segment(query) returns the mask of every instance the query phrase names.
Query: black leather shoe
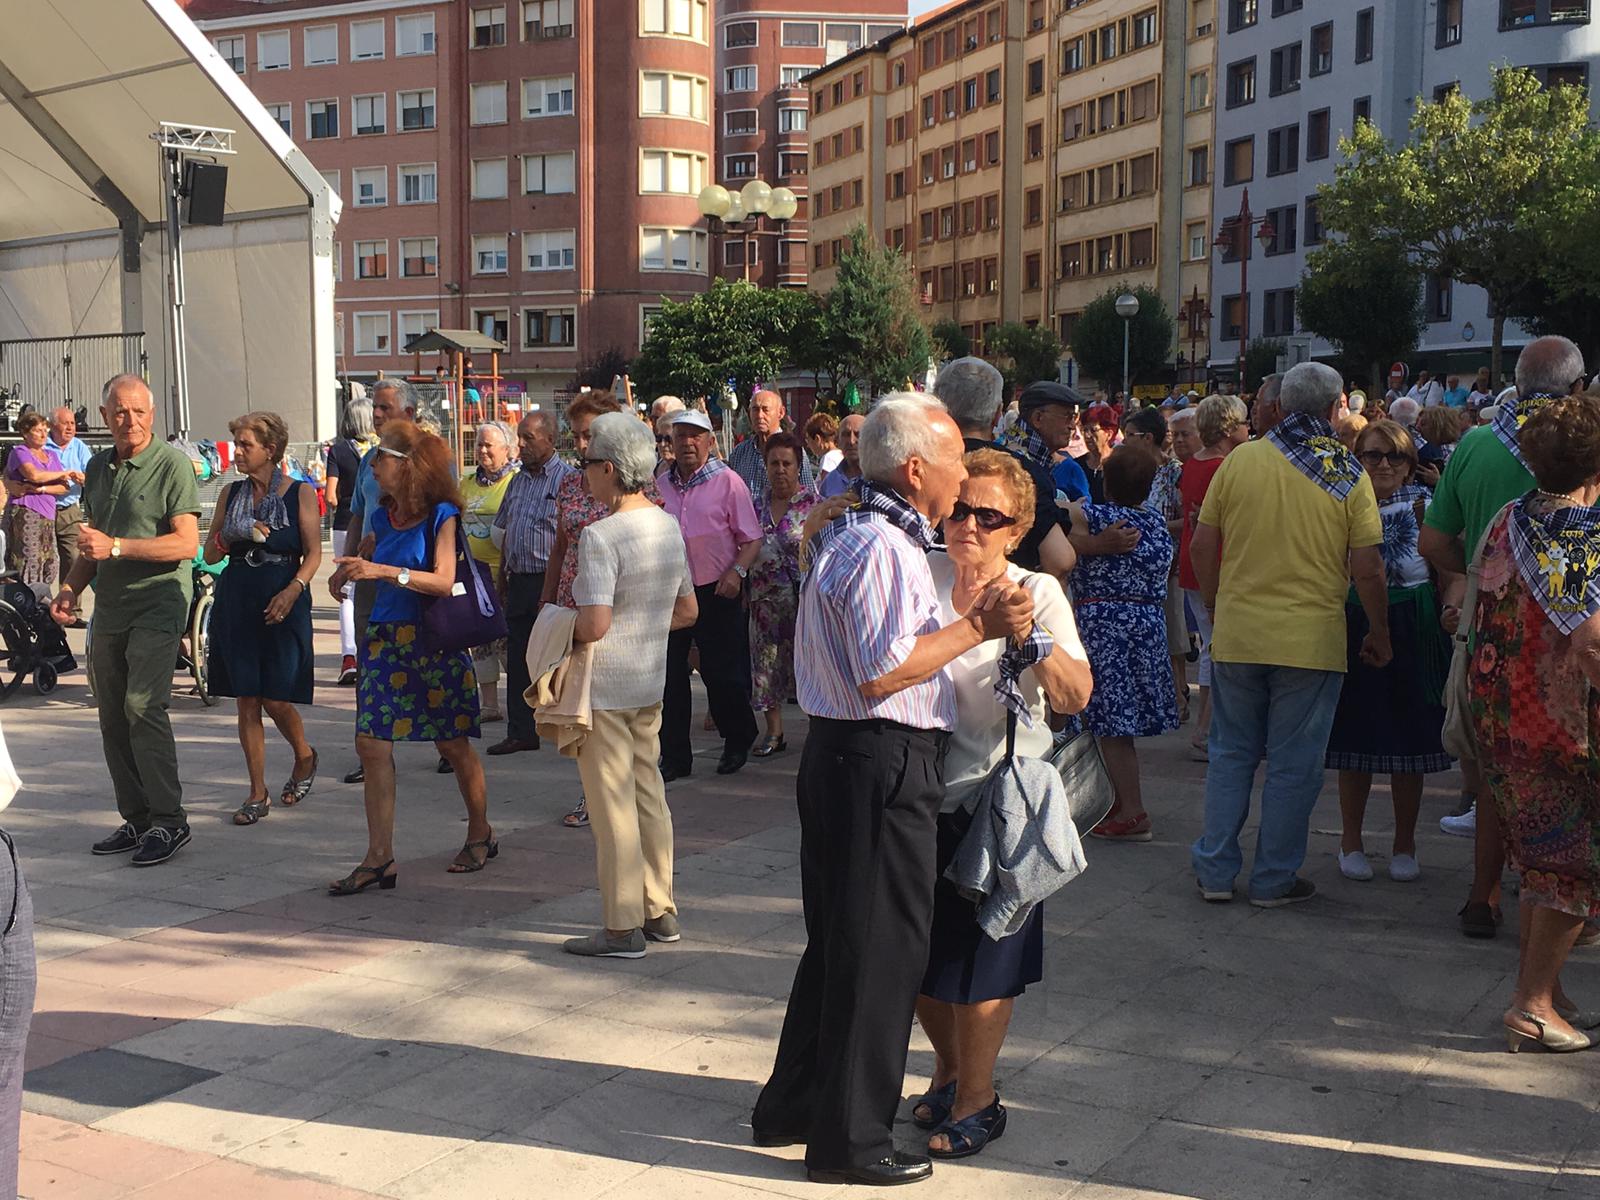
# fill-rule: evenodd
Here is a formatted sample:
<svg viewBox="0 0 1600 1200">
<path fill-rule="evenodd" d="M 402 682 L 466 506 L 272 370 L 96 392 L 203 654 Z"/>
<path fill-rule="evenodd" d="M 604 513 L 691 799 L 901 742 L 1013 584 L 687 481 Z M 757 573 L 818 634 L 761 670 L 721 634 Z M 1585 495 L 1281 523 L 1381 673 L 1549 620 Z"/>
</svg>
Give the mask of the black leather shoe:
<svg viewBox="0 0 1600 1200">
<path fill-rule="evenodd" d="M 447 758 L 440 756 L 436 769 L 436 773 L 443 775 L 454 774 L 454 768 Z"/>
<path fill-rule="evenodd" d="M 723 755 L 716 768 L 717 775 L 728 775 L 738 772 L 748 763 L 748 752 L 738 752 Z"/>
<path fill-rule="evenodd" d="M 829 1169 L 808 1168 L 807 1175 L 810 1181 L 819 1183 L 854 1184 L 873 1186 L 893 1186 L 914 1183 L 929 1178 L 933 1170 L 931 1160 L 926 1156 L 897 1151 L 878 1162 L 866 1165 Z"/>
<path fill-rule="evenodd" d="M 494 756 L 502 756 L 522 752 L 536 751 L 540 749 L 540 741 L 536 736 L 531 741 L 508 736 L 487 749 L 487 754 Z"/>
<path fill-rule="evenodd" d="M 691 773 L 691 767 L 679 768 L 665 765 L 660 768 L 664 783 L 669 783 L 681 778 L 688 777 Z"/>
<path fill-rule="evenodd" d="M 809 1134 L 759 1130 L 752 1128 L 752 1141 L 755 1146 L 765 1148 L 775 1148 L 806 1144 Z"/>
<path fill-rule="evenodd" d="M 364 783 L 364 766 L 358 765 L 351 771 L 343 776 L 343 782 L 349 784 Z"/>
</svg>

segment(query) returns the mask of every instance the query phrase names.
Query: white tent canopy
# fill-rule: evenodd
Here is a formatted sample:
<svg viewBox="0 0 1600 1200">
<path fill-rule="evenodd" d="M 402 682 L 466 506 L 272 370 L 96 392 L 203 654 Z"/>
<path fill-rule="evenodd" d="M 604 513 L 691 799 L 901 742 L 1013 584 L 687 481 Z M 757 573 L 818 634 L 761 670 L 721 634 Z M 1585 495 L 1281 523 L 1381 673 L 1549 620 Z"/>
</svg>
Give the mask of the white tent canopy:
<svg viewBox="0 0 1600 1200">
<path fill-rule="evenodd" d="M 189 373 L 195 434 L 218 435 L 229 417 L 254 406 L 275 408 L 289 419 L 295 440 L 320 439 L 332 429 L 334 370 L 331 241 L 338 201 L 319 174 L 173 0 L 0 0 L 0 139 L 0 340 L 146 331 L 152 384 L 160 402 L 169 393 L 170 353 L 166 325 L 165 185 L 154 135 L 163 121 L 233 130 L 233 155 L 218 159 L 228 167 L 226 225 L 183 230 L 189 318 Z M 120 268 L 120 289 L 109 281 Z"/>
</svg>

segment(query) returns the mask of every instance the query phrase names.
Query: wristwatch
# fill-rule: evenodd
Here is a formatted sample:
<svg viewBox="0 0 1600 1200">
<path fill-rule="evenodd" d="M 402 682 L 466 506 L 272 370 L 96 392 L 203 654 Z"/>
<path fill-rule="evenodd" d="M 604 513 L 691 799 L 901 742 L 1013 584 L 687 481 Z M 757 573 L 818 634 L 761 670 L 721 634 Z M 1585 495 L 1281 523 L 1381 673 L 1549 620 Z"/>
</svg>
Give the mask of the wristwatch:
<svg viewBox="0 0 1600 1200">
<path fill-rule="evenodd" d="M 403 588 L 409 587 L 411 573 L 409 568 L 402 567 L 397 574 L 396 582 Z"/>
<path fill-rule="evenodd" d="M 734 570 L 741 580 L 747 579 L 748 575 L 748 569 L 743 566 L 736 563 L 733 567 Z"/>
<path fill-rule="evenodd" d="M 122 555 L 122 550 L 120 537 L 113 537 L 110 552 L 111 558 L 118 558 Z"/>
</svg>

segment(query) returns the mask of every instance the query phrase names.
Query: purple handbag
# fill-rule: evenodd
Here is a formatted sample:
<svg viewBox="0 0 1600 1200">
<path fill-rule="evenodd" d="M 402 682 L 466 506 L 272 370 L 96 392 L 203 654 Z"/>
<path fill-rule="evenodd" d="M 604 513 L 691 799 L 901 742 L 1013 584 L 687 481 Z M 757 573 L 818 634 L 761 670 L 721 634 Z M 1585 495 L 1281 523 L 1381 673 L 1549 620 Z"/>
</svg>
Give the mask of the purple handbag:
<svg viewBox="0 0 1600 1200">
<path fill-rule="evenodd" d="M 457 533 L 456 581 L 449 596 L 423 598 L 419 640 L 428 652 L 453 653 L 489 644 L 508 635 L 508 625 L 486 565 L 479 562 L 472 555 L 457 516 Z M 431 535 L 428 540 L 429 566 L 433 556 L 433 539 Z"/>
</svg>

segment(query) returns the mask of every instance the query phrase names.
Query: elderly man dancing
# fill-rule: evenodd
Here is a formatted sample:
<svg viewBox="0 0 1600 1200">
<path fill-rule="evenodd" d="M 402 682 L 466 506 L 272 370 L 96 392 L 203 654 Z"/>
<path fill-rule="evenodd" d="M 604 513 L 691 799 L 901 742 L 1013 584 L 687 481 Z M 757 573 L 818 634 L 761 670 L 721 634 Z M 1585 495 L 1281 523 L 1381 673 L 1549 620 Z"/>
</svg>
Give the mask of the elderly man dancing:
<svg viewBox="0 0 1600 1200">
<path fill-rule="evenodd" d="M 797 626 L 799 699 L 812 721 L 798 776 L 803 901 L 809 940 L 796 975 L 772 1074 L 757 1103 L 752 1121 L 757 1145 L 805 1144 L 808 1173 L 813 1182 L 910 1183 L 932 1174 L 928 1157 L 895 1152 L 891 1129 L 902 1088 L 915 997 L 926 965 L 935 876 L 936 816 L 941 801 L 943 749 L 956 720 L 956 700 L 946 665 L 987 639 L 1005 636 L 1032 604 L 1026 592 L 1005 580 L 985 594 L 967 616 L 941 628 L 938 596 L 925 558 L 936 524 L 950 514 L 965 474 L 960 430 L 938 402 L 913 393 L 881 399 L 861 430 L 861 504 L 823 529 L 801 597 Z"/>
</svg>

